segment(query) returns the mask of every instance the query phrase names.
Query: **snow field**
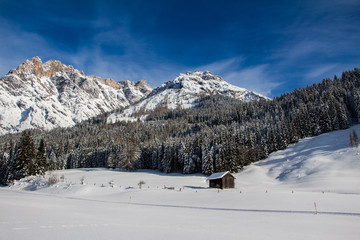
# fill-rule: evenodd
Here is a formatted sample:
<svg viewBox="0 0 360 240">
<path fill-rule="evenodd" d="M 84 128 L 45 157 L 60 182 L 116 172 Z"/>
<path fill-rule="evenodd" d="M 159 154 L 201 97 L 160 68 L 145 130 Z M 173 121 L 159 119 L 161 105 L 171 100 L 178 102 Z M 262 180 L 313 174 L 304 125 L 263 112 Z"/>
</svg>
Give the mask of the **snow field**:
<svg viewBox="0 0 360 240">
<path fill-rule="evenodd" d="M 26 192 L 21 192 L 2 189 L 0 227 L 1 225 L 1 239 L 125 239 L 182 239 L 186 238 L 213 239 L 221 239 L 225 238 L 236 239 L 262 239 L 266 238 L 287 239 L 338 239 L 342 237 L 346 239 L 356 239 L 360 233 L 358 229 L 359 217 L 342 215 L 305 214 L 257 211 L 228 211 L 212 209 L 190 208 L 143 205 L 137 205 L 136 200 L 141 196 L 136 196 L 133 203 L 115 202 L 114 197 L 109 200 L 98 200 L 87 198 L 68 197 L 60 195 Z M 269 207 L 265 202 L 273 202 L 274 199 L 265 199 L 258 194 L 257 198 L 263 198 L 263 207 Z M 189 199 L 195 192 L 183 193 Z M 245 198 L 245 203 L 257 196 L 254 195 L 250 198 Z M 193 200 L 192 205 L 198 202 L 199 197 Z M 224 192 L 218 193 L 213 190 L 213 195 L 220 195 Z M 170 189 L 167 193 L 174 194 Z M 197 192 L 198 197 L 202 192 Z"/>
</svg>

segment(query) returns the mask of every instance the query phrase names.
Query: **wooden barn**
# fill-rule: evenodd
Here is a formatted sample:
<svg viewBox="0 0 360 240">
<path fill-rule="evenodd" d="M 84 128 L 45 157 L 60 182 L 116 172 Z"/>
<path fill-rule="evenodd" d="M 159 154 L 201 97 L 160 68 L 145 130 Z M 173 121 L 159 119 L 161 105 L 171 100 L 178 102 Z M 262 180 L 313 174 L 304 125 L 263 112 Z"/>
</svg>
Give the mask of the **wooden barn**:
<svg viewBox="0 0 360 240">
<path fill-rule="evenodd" d="M 227 188 L 234 188 L 235 186 L 235 177 L 228 171 L 224 172 L 221 172 L 215 173 L 208 177 L 209 185 L 209 187 L 216 188 L 226 189 Z"/>
</svg>

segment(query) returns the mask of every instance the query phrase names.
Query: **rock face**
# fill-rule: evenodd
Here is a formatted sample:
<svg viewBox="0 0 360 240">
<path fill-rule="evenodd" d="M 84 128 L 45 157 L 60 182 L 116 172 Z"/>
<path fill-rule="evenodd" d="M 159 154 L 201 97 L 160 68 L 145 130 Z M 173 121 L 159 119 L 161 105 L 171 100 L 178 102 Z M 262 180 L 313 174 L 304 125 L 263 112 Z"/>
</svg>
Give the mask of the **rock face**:
<svg viewBox="0 0 360 240">
<path fill-rule="evenodd" d="M 173 80 L 165 83 L 161 86 L 155 89 L 145 98 L 144 98 L 139 102 L 131 106 L 130 106 L 121 113 L 114 113 L 108 118 L 108 122 L 115 122 L 121 120 L 136 120 L 135 116 L 144 119 L 148 113 L 160 106 L 169 108 L 170 109 L 174 109 L 178 107 L 183 108 L 188 108 L 193 107 L 196 100 L 202 96 L 217 95 L 222 95 L 238 99 L 245 102 L 256 101 L 262 99 L 269 99 L 266 97 L 261 95 L 240 87 L 235 86 L 228 83 L 222 78 L 213 74 L 208 71 L 201 72 L 200 70 L 195 72 L 188 72 L 184 74 L 181 74 Z"/>
<path fill-rule="evenodd" d="M 38 128 L 48 130 L 57 127 L 67 127 L 102 113 L 128 106 L 147 96 L 152 90 L 150 86 L 143 80 L 135 83 L 130 81 L 116 82 L 111 79 L 104 79 L 94 76 L 87 76 L 81 71 L 75 69 L 71 66 L 62 64 L 60 61 L 50 60 L 42 64 L 40 57 L 36 57 L 26 61 L 16 68 L 0 79 L 0 134 L 12 133 L 31 128 Z"/>
</svg>

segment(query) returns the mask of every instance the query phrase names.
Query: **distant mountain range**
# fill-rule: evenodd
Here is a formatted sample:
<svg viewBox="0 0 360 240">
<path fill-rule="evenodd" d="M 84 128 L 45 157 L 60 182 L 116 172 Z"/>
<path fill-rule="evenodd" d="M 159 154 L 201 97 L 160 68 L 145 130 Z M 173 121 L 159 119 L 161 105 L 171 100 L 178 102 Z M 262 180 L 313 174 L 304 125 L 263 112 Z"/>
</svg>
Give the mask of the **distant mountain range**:
<svg viewBox="0 0 360 240">
<path fill-rule="evenodd" d="M 136 120 L 139 118 L 146 118 L 147 114 L 159 108 L 166 108 L 170 109 L 183 108 L 189 108 L 194 107 L 197 99 L 203 96 L 218 95 L 231 97 L 246 102 L 256 101 L 260 99 L 268 99 L 266 97 L 243 88 L 238 87 L 227 83 L 224 79 L 219 76 L 217 76 L 208 71 L 200 72 L 202 71 L 196 71 L 194 72 L 188 72 L 185 74 L 181 74 L 173 80 L 165 83 L 161 86 L 155 89 L 146 97 L 137 103 L 130 106 L 120 113 L 114 113 L 108 118 L 108 122 L 115 122 L 121 120 Z"/>
<path fill-rule="evenodd" d="M 131 120 L 140 118 L 144 119 L 148 113 L 159 107 L 165 107 L 170 109 L 179 108 L 188 108 L 193 106 L 195 101 L 202 96 L 213 95 L 224 95 L 248 102 L 266 98 L 266 97 L 242 88 L 231 85 L 221 78 L 207 71 L 203 72 L 199 71 L 183 74 L 157 88 L 153 89 L 143 80 L 136 82 L 124 81 L 116 82 L 111 79 L 103 79 L 99 77 L 86 75 L 72 66 L 63 64 L 59 61 L 51 60 L 43 63 L 39 57 L 35 57 L 30 60 L 27 60 L 19 66 L 0 79 L 0 134 L 15 133 L 31 128 L 36 128 L 48 130 L 58 127 L 70 127 L 77 123 L 103 113 L 126 108 L 123 112 L 111 114 L 107 122 L 113 122 L 121 120 Z"/>
</svg>

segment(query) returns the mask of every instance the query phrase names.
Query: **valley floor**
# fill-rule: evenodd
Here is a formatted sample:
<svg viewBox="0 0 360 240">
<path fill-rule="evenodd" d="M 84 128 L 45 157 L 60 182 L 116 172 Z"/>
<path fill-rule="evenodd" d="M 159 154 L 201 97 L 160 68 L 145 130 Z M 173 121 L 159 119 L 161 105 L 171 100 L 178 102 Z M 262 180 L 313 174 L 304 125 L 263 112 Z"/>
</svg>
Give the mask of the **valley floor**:
<svg viewBox="0 0 360 240">
<path fill-rule="evenodd" d="M 265 160 L 249 166 L 236 175 L 236 188 L 225 190 L 210 189 L 204 175 L 165 174 L 155 171 L 126 172 L 104 169 L 81 169 L 58 171 L 54 172 L 61 181 L 50 187 L 45 186 L 46 179 L 28 178 L 17 182 L 12 187 L 0 187 L 0 239 L 50 239 L 55 240 L 60 239 L 200 239 L 268 239 L 359 239 L 360 232 L 360 148 L 348 148 L 348 133 L 352 130 L 360 130 L 359 125 L 349 130 L 339 131 L 303 140 L 285 150 L 272 154 Z M 140 190 L 138 185 L 141 179 L 145 182 Z"/>
<path fill-rule="evenodd" d="M 95 196 L 51 194 L 15 191 L 1 188 L 0 223 L 0 239 L 187 239 L 266 239 L 358 239 L 360 232 L 359 226 L 360 220 L 359 195 L 330 194 L 295 192 L 244 192 L 240 194 L 237 190 L 229 190 L 217 192 L 217 190 L 202 190 L 186 189 L 181 192 L 170 190 L 138 190 L 128 193 L 110 194 L 106 196 Z M 313 201 L 316 201 L 319 213 L 315 214 Z"/>
</svg>

